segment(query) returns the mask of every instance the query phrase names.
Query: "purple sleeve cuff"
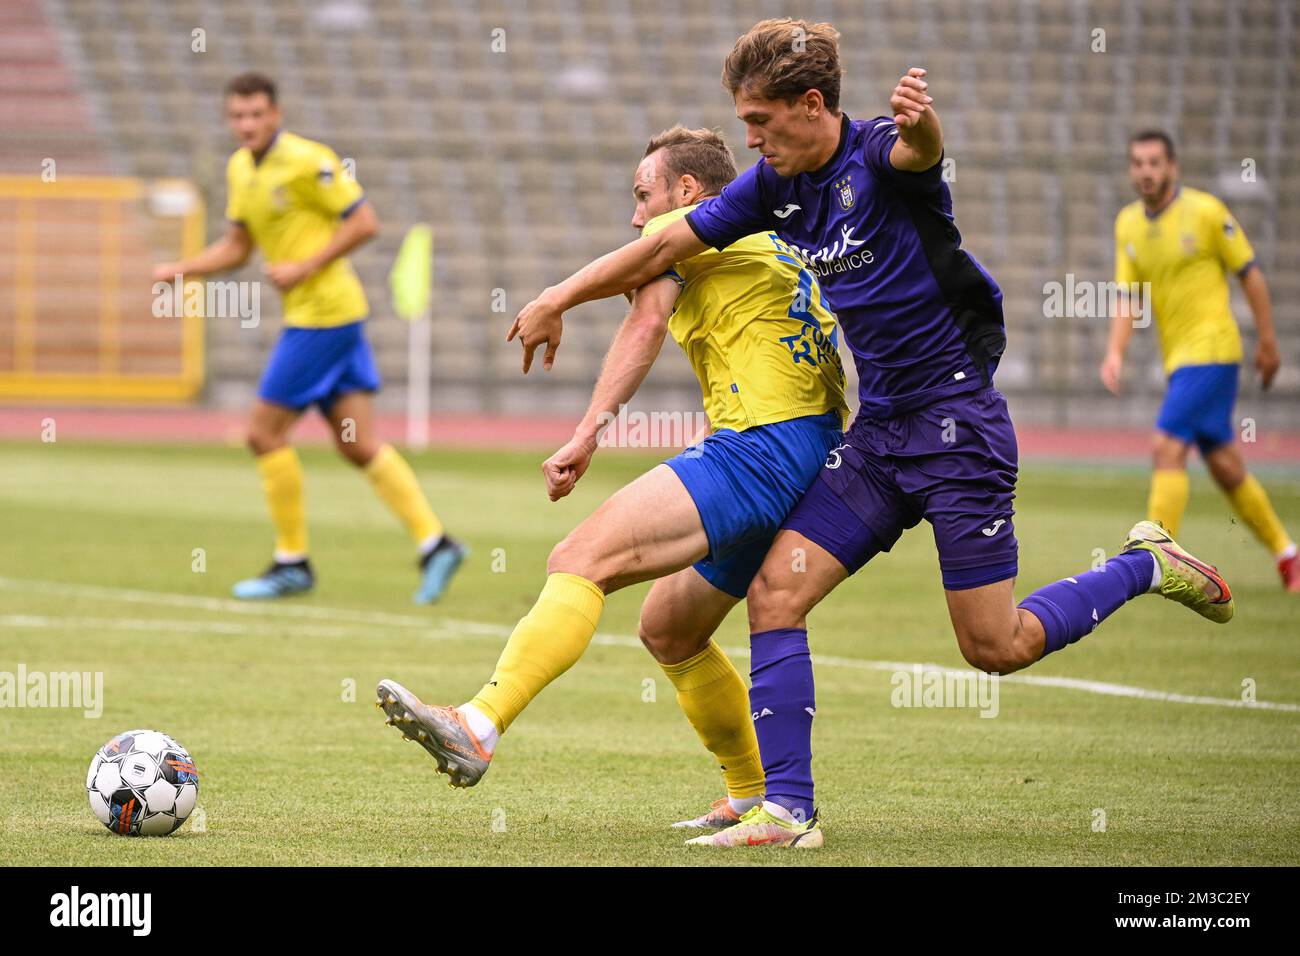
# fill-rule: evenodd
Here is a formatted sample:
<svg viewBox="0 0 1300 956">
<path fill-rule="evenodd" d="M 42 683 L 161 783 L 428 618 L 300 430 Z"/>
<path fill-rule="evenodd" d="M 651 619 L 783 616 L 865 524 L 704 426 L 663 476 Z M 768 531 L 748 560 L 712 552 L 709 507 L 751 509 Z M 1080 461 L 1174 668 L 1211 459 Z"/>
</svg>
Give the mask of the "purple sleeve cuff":
<svg viewBox="0 0 1300 956">
<path fill-rule="evenodd" d="M 695 212 L 693 211 L 686 214 L 684 218 L 688 225 L 699 240 L 712 247 L 720 249 L 725 247 L 719 246 L 701 231 L 701 227 L 695 220 Z"/>
</svg>

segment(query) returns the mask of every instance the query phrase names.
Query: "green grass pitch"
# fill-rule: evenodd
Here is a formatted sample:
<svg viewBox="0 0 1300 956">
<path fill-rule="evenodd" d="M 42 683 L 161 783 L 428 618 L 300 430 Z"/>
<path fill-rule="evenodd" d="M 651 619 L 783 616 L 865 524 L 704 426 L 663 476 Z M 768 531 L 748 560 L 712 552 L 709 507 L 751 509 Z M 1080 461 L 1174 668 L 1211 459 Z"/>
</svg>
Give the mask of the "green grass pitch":
<svg viewBox="0 0 1300 956">
<path fill-rule="evenodd" d="M 371 704 L 376 679 L 391 675 L 431 701 L 461 703 L 486 679 L 509 629 L 534 601 L 549 548 L 600 500 L 655 459 L 605 453 L 566 502 L 547 503 L 535 454 L 433 451 L 412 460 L 445 523 L 474 550 L 444 603 L 430 610 L 409 604 L 416 576 L 408 540 L 359 475 L 325 449 L 304 451 L 317 592 L 272 606 L 227 601 L 230 584 L 266 562 L 270 537 L 256 472 L 240 448 L 56 444 L 0 445 L 0 671 L 103 671 L 104 715 L 95 720 L 74 709 L 0 709 L 0 864 L 872 864 L 1300 864 L 1300 713 L 1120 696 L 1040 683 L 1003 683 L 998 717 L 984 720 L 975 709 L 894 708 L 889 660 L 964 667 L 947 619 L 930 533 L 924 525 L 834 594 L 811 618 L 818 684 L 815 763 L 828 846 L 812 854 L 685 848 L 670 822 L 702 812 L 721 792 L 719 775 L 678 709 L 670 684 L 634 638 L 642 586 L 613 596 L 589 654 L 541 696 L 507 735 L 483 784 L 453 792 L 420 748 L 403 742 Z M 1026 672 L 1233 702 L 1251 681 L 1259 701 L 1300 705 L 1300 599 L 1281 592 L 1272 563 L 1200 477 L 1180 539 L 1225 570 L 1238 597 L 1238 619 L 1220 628 L 1155 597 L 1141 598 L 1089 637 Z M 1146 476 L 1139 468 L 1026 466 L 1017 505 L 1022 571 L 1018 593 L 1087 567 L 1096 548 L 1112 551 L 1145 505 Z M 82 785 L 91 754 L 114 733 L 141 726 L 167 731 L 192 751 L 201 775 L 202 833 L 191 825 L 166 839 L 118 839 L 92 818 Z M 1282 516 L 1300 528 L 1300 487 L 1292 471 L 1266 481 Z M 745 647 L 744 613 L 734 612 L 719 636 L 726 649 Z"/>
</svg>

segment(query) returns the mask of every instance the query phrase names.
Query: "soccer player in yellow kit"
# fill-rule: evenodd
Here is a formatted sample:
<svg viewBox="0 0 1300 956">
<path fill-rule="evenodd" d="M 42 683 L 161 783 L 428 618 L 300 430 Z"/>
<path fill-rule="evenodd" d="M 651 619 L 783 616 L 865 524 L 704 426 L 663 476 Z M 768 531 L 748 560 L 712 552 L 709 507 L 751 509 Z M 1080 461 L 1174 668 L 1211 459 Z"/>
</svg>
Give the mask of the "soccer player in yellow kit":
<svg viewBox="0 0 1300 956">
<path fill-rule="evenodd" d="M 315 404 L 330 423 L 340 454 L 364 471 L 375 490 L 406 527 L 417 545 L 421 578 L 415 601 L 428 604 L 440 597 L 467 552 L 463 545 L 445 534 L 408 464 L 393 447 L 380 441 L 374 432 L 372 395 L 381 383 L 363 327 L 369 310 L 364 290 L 345 255 L 377 234 L 378 220 L 359 185 L 343 168 L 330 148 L 283 130 L 273 81 L 253 72 L 234 78 L 225 89 L 227 120 L 240 145 L 227 164 L 227 233 L 194 257 L 155 266 L 154 281 L 170 281 L 178 275 L 214 273 L 242 266 L 256 246 L 268 260 L 264 272 L 283 294 L 284 328 L 265 370 L 250 419 L 247 440 L 256 457 L 275 532 L 273 563 L 261 575 L 235 584 L 234 596 L 247 599 L 275 598 L 311 590 L 316 578 L 309 562 L 302 473 L 298 454 L 288 442 L 291 429 L 304 410 Z"/>
<path fill-rule="evenodd" d="M 380 681 L 377 701 L 404 735 L 422 743 L 456 787 L 474 786 L 486 771 L 498 739 L 538 693 L 579 659 L 594 635 L 607 595 L 640 581 L 655 580 L 641 612 L 640 636 L 676 689 L 678 701 L 703 742 L 721 765 L 728 795 L 703 816 L 677 826 L 721 829 L 762 801 L 764 775 L 745 682 L 711 635 L 744 596 L 782 522 L 839 442 L 846 410 L 835 320 L 810 269 L 773 232 L 747 236 L 722 251 L 708 249 L 677 264 L 636 291 L 632 308 L 608 351 L 588 410 L 571 441 L 543 464 L 551 500 L 568 495 L 591 463 L 602 421 L 616 415 L 637 390 L 653 364 L 667 332 L 684 348 L 699 381 L 712 433 L 614 494 L 550 553 L 546 582 L 533 609 L 516 625 L 491 678 L 471 701 L 459 707 L 429 707 L 395 681 Z M 735 158 L 717 133 L 676 127 L 652 138 L 634 176 L 635 226 L 648 235 L 670 226 L 736 177 Z"/>
<path fill-rule="evenodd" d="M 1148 516 L 1175 536 L 1190 494 L 1186 465 L 1190 445 L 1197 444 L 1209 471 L 1243 521 L 1273 553 L 1286 590 L 1300 593 L 1300 569 L 1296 546 L 1281 523 L 1260 483 L 1248 472 L 1235 438 L 1233 416 L 1242 352 L 1240 333 L 1230 308 L 1227 272 L 1239 276 L 1255 319 L 1258 341 L 1255 365 L 1267 389 L 1280 365 L 1267 285 L 1242 228 L 1218 198 L 1180 184 L 1172 139 L 1162 131 L 1152 130 L 1135 135 L 1129 145 L 1129 173 L 1139 199 L 1120 210 L 1115 222 L 1116 283 L 1124 290 L 1136 283 L 1150 283 L 1150 300 L 1144 303 L 1157 327 L 1168 387 L 1156 425 Z M 1126 302 L 1113 316 L 1107 352 L 1099 373 L 1106 388 L 1118 395 L 1125 349 L 1133 330 L 1131 303 Z"/>
</svg>

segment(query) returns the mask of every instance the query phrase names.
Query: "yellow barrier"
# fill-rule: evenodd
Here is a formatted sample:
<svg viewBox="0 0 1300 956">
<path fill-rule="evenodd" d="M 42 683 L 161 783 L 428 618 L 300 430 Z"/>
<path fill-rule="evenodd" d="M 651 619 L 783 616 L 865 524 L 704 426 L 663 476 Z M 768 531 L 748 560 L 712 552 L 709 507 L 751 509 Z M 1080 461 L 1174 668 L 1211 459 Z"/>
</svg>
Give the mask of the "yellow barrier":
<svg viewBox="0 0 1300 956">
<path fill-rule="evenodd" d="M 204 205 L 191 184 L 173 179 L 150 183 L 128 178 L 62 177 L 48 183 L 39 177 L 0 176 L 0 400 L 178 401 L 194 398 L 202 388 L 204 377 L 204 333 L 202 316 L 155 317 L 149 263 L 191 254 L 204 245 Z"/>
</svg>

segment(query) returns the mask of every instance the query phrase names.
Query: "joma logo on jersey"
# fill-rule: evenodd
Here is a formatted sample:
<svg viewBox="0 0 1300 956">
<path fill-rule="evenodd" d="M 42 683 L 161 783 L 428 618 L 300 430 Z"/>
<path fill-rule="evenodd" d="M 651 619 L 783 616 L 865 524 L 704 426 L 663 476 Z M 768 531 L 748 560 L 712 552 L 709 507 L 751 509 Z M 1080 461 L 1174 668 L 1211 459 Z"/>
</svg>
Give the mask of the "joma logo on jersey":
<svg viewBox="0 0 1300 956">
<path fill-rule="evenodd" d="M 853 207 L 855 197 L 854 190 L 851 181 L 851 177 L 847 176 L 833 184 L 841 208 L 847 211 Z"/>
</svg>

